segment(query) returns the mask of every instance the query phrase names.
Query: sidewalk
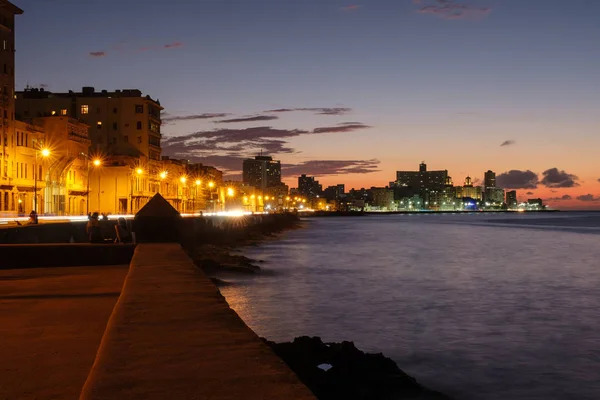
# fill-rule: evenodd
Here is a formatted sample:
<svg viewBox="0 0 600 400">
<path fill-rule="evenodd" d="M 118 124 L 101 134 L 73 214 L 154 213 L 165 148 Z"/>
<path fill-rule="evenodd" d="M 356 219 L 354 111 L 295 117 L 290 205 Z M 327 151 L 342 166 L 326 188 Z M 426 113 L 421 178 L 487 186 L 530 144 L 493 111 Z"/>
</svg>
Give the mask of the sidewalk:
<svg viewBox="0 0 600 400">
<path fill-rule="evenodd" d="M 121 290 L 128 268 L 124 266 L 117 266 L 17 269 L 0 271 L 0 400 L 54 399 L 69 400 L 78 398 L 93 362 L 108 320 Z"/>
</svg>

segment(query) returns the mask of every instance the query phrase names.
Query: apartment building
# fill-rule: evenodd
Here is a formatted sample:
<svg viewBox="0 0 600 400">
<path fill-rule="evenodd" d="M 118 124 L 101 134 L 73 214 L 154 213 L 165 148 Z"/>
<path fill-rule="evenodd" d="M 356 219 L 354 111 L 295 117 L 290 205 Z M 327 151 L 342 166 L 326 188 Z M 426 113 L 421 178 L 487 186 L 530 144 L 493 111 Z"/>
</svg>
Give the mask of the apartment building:
<svg viewBox="0 0 600 400">
<path fill-rule="evenodd" d="M 29 88 L 16 93 L 16 111 L 17 119 L 27 120 L 32 118 L 57 115 L 66 116 L 77 119 L 90 126 L 91 153 L 105 156 L 128 156 L 137 158 L 141 157 L 153 161 L 161 161 L 161 124 L 160 113 L 162 108 L 158 100 L 154 100 L 149 96 L 143 96 L 141 91 L 136 89 L 116 90 L 111 92 L 104 90 L 98 92 L 92 87 L 83 87 L 81 92 L 53 93 L 43 89 Z"/>
</svg>

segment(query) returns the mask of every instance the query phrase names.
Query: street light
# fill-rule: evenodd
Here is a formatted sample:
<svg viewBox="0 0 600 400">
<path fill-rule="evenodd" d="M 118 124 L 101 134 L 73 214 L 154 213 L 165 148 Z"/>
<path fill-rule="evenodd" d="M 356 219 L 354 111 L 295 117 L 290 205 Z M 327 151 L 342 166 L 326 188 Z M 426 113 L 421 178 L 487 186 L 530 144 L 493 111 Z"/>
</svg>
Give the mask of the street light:
<svg viewBox="0 0 600 400">
<path fill-rule="evenodd" d="M 39 152 L 44 159 L 50 155 L 50 150 L 46 148 L 40 150 L 36 150 L 35 156 L 34 169 L 34 210 L 37 214 L 37 187 L 38 173 L 37 162 L 38 154 Z"/>
<path fill-rule="evenodd" d="M 193 208 L 195 209 L 193 210 L 192 211 L 193 213 L 197 206 L 197 192 L 198 188 L 201 184 L 202 183 L 200 179 L 196 179 L 195 184 L 194 202 Z"/>
<path fill-rule="evenodd" d="M 87 183 L 86 204 L 86 214 L 90 215 L 89 214 L 89 198 L 90 186 L 89 188 L 90 182 L 90 163 L 88 159 L 88 170 Z M 94 159 L 92 163 L 96 168 L 100 166 L 101 166 L 102 162 L 100 159 Z M 99 207 L 100 201 L 100 176 L 99 174 L 98 196 L 98 208 L 101 208 Z M 87 158 L 87 157 L 88 156 L 83 153 L 82 154 Z"/>
<path fill-rule="evenodd" d="M 130 213 L 133 214 L 133 179 L 135 178 L 135 174 L 131 176 L 132 180 L 131 189 L 130 209 Z M 136 168 L 135 172 L 138 176 L 138 182 L 137 180 L 138 186 L 138 191 L 139 189 L 139 176 L 141 176 L 144 172 L 145 171 L 141 168 L 140 167 Z"/>
</svg>

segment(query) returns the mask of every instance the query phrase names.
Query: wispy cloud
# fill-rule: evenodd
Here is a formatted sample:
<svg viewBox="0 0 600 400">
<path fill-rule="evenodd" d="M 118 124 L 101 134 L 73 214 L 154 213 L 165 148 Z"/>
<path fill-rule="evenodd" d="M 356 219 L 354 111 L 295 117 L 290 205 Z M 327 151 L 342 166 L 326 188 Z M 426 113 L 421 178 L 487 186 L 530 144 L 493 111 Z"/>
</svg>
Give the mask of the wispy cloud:
<svg viewBox="0 0 600 400">
<path fill-rule="evenodd" d="M 163 45 L 163 48 L 168 48 L 166 49 L 172 48 L 176 48 L 183 47 L 184 44 L 181 42 L 177 41 L 175 42 Z"/>
<path fill-rule="evenodd" d="M 379 167 L 380 161 L 376 159 L 368 160 L 311 160 L 296 164 L 286 164 L 282 165 L 282 173 L 293 176 L 304 174 L 320 176 L 350 174 L 364 174 L 377 172 Z"/>
<path fill-rule="evenodd" d="M 432 0 L 428 1 L 422 0 L 417 1 L 413 0 L 413 3 L 419 6 L 417 10 L 418 13 L 431 15 L 445 19 L 480 19 L 486 17 L 492 10 L 491 8 L 474 6 L 464 3 L 459 3 L 452 0 Z"/>
<path fill-rule="evenodd" d="M 593 194 L 588 194 L 584 195 L 581 195 L 576 197 L 577 200 L 584 202 L 596 202 L 600 201 L 600 197 L 592 195 Z"/>
<path fill-rule="evenodd" d="M 545 201 L 565 201 L 572 200 L 572 196 L 566 194 L 560 197 L 554 197 L 545 199 Z"/>
<path fill-rule="evenodd" d="M 556 168 L 552 168 L 547 170 L 542 173 L 543 177 L 541 183 L 547 187 L 554 188 L 568 188 L 572 187 L 579 186 L 579 183 L 577 182 L 579 179 L 576 175 L 570 174 L 561 169 L 560 171 Z"/>
<path fill-rule="evenodd" d="M 352 5 L 347 5 L 340 8 L 344 11 L 354 11 L 360 8 L 361 8 L 361 6 L 356 4 L 350 4 Z"/>
<path fill-rule="evenodd" d="M 179 48 L 184 46 L 184 42 L 177 41 L 161 45 L 150 45 L 142 46 L 137 48 L 127 47 L 127 41 L 123 40 L 116 44 L 111 47 L 112 53 L 116 52 L 122 54 L 130 52 L 135 53 L 157 50 L 166 49 L 170 49 Z M 109 52 L 105 51 L 95 51 L 89 53 L 90 56 L 95 57 L 104 57 L 109 55 Z"/>
<path fill-rule="evenodd" d="M 268 126 L 254 127 L 242 129 L 218 129 L 201 131 L 189 134 L 165 138 L 163 142 L 163 150 L 165 154 L 190 159 L 197 159 L 217 155 L 224 155 L 241 158 L 262 150 L 269 154 L 289 154 L 297 152 L 287 144 L 290 138 L 307 135 L 316 135 L 332 133 L 345 133 L 370 127 L 361 123 L 355 123 L 351 125 L 346 124 L 329 127 L 322 127 L 311 130 L 293 129 L 276 129 Z"/>
<path fill-rule="evenodd" d="M 197 114 L 178 116 L 172 116 L 168 114 L 163 114 L 162 119 L 163 123 L 165 121 L 169 122 L 176 121 L 180 121 L 197 120 L 217 118 L 222 118 L 231 114 L 227 113 L 204 113 L 202 114 Z"/>
<path fill-rule="evenodd" d="M 330 133 L 349 132 L 360 129 L 364 129 L 371 128 L 370 126 L 360 123 L 347 123 L 349 124 L 344 123 L 337 126 L 323 127 L 315 128 L 312 133 Z"/>
<path fill-rule="evenodd" d="M 512 140 L 507 140 L 503 142 L 502 142 L 500 146 L 502 147 L 507 146 L 508 146 L 512 145 L 516 143 L 516 141 Z"/>
<path fill-rule="evenodd" d="M 281 113 L 282 112 L 305 111 L 313 112 L 319 115 L 344 115 L 349 113 L 353 110 L 350 108 L 337 107 L 333 108 L 283 108 L 264 111 L 270 113 L 277 112 Z"/>
<path fill-rule="evenodd" d="M 218 123 L 234 123 L 249 122 L 264 121 L 275 120 L 280 118 L 276 116 L 263 115 L 259 116 L 247 117 L 229 119 L 216 121 L 214 122 Z"/>
</svg>

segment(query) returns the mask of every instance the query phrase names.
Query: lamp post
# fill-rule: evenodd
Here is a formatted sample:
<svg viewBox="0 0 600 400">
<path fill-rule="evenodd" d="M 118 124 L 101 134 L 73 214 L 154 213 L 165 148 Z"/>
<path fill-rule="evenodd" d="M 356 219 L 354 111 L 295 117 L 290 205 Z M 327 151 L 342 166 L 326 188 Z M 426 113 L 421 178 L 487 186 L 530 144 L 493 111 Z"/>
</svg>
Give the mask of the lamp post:
<svg viewBox="0 0 600 400">
<path fill-rule="evenodd" d="M 185 176 L 181 176 L 180 179 L 180 181 L 182 185 L 181 191 L 181 195 L 180 212 L 185 212 L 184 199 L 184 190 L 187 179 Z M 179 190 L 178 193 L 179 195 Z"/>
<path fill-rule="evenodd" d="M 49 156 L 50 155 L 50 151 L 46 148 L 45 148 L 41 150 L 37 149 L 35 154 L 34 171 L 34 210 L 37 214 L 37 188 L 38 172 L 37 163 L 38 153 L 42 155 L 43 159 Z"/>
<path fill-rule="evenodd" d="M 142 168 L 138 168 L 135 170 L 135 174 L 132 174 L 131 194 L 130 207 L 130 213 L 133 214 L 133 180 L 134 178 L 139 180 L 139 178 L 143 173 L 144 172 Z M 136 177 L 137 175 L 137 179 Z"/>
<path fill-rule="evenodd" d="M 235 192 L 233 188 L 227 188 L 227 196 L 232 200 L 235 194 Z"/>
<path fill-rule="evenodd" d="M 89 202 L 90 182 L 90 165 L 92 165 L 93 164 L 95 168 L 101 166 L 102 162 L 100 159 L 95 159 L 92 163 L 88 162 L 88 172 L 87 179 L 86 208 L 86 214 L 90 215 L 89 214 Z M 98 194 L 98 207 L 99 209 L 100 201 L 100 177 L 99 175 Z M 87 155 L 84 156 L 87 158 Z"/>
<path fill-rule="evenodd" d="M 162 187 L 163 181 L 167 178 L 168 172 L 166 171 L 162 171 L 159 176 L 161 181 L 160 183 L 159 194 L 160 192 L 162 196 Z M 168 190 L 167 192 L 167 197 L 168 195 Z"/>
<path fill-rule="evenodd" d="M 208 183 L 210 199 L 212 207 L 212 211 L 213 213 L 215 212 L 215 208 L 213 196 L 212 189 L 214 188 L 215 184 L 213 181 L 211 181 Z"/>
<path fill-rule="evenodd" d="M 198 188 L 201 184 L 202 183 L 200 179 L 197 179 L 195 182 L 195 187 L 194 202 L 193 209 L 194 207 L 193 213 L 196 209 L 197 205 L 197 194 Z"/>
</svg>

